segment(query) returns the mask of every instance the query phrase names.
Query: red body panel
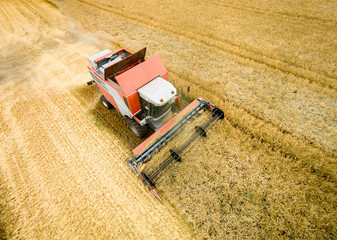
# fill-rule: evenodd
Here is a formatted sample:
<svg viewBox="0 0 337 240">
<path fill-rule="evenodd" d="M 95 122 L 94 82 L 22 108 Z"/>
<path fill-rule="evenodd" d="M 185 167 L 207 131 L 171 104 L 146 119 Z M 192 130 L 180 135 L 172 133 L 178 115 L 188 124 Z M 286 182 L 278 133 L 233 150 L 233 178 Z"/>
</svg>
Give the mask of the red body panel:
<svg viewBox="0 0 337 240">
<path fill-rule="evenodd" d="M 168 81 L 168 73 L 166 70 L 166 73 L 162 74 L 161 77 L 166 80 Z"/>
<path fill-rule="evenodd" d="M 150 82 L 155 78 L 162 75 L 166 75 L 167 71 L 159 55 L 156 55 L 151 58 L 146 60 L 132 68 L 115 77 L 117 81 L 126 96 L 143 86 Z"/>
<path fill-rule="evenodd" d="M 97 87 L 108 101 L 119 111 L 119 109 L 115 101 L 111 95 L 103 88 L 97 84 L 96 85 Z"/>
<path fill-rule="evenodd" d="M 141 111 L 141 107 L 139 99 L 139 95 L 137 91 L 134 91 L 134 92 L 130 94 L 127 98 L 128 103 L 130 110 L 133 115 L 136 114 L 140 109 Z"/>
<path fill-rule="evenodd" d="M 115 101 L 111 95 L 103 88 L 97 84 L 96 83 L 97 88 L 101 91 L 105 98 L 119 111 L 119 109 Z M 122 100 L 124 95 L 117 89 L 113 86 L 107 81 L 104 79 L 98 74 L 96 72 L 92 67 L 88 65 L 87 68 L 99 78 L 115 90 L 117 91 L 117 93 L 121 96 Z"/>
<path fill-rule="evenodd" d="M 199 101 L 197 100 L 195 100 L 186 107 L 178 114 L 170 120 L 164 125 L 159 129 L 143 142 L 134 149 L 133 148 L 133 153 L 136 155 L 138 155 L 143 151 L 145 150 L 149 142 L 150 142 L 159 134 L 163 135 L 168 131 L 176 124 L 178 120 L 177 118 L 181 115 L 192 109 L 193 109 L 199 105 Z"/>
</svg>

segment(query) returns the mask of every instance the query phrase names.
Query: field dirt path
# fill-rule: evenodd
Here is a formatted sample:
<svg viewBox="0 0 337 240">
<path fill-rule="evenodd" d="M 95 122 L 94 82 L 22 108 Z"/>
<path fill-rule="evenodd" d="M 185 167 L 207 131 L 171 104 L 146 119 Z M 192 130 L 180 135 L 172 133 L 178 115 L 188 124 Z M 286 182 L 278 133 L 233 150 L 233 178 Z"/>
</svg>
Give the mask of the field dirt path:
<svg viewBox="0 0 337 240">
<path fill-rule="evenodd" d="M 1 94 L 0 99 L 1 113 L 0 117 L 1 134 L 0 189 L 1 201 L 1 234 L 8 237 L 30 239 L 191 239 L 191 234 L 187 225 L 169 204 L 161 204 L 146 190 L 125 162 L 130 153 L 130 149 L 117 134 L 108 134 L 97 125 L 88 110 L 98 104 L 96 95 L 85 96 L 81 89 L 89 77 L 85 69 L 86 57 L 99 49 L 95 44 L 101 41 L 92 35 L 79 30 L 52 4 L 40 0 L 24 1 L 0 1 L 0 82 Z"/>
</svg>

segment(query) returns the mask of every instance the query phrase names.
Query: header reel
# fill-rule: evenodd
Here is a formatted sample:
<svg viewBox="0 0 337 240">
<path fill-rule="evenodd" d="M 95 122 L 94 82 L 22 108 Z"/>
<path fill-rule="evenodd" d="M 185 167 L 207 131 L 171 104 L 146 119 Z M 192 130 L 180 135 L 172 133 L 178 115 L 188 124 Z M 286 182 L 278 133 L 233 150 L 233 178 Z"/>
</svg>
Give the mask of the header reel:
<svg viewBox="0 0 337 240">
<path fill-rule="evenodd" d="M 147 185 L 152 193 L 160 200 L 161 200 L 159 196 L 154 189 L 164 180 L 168 173 L 180 164 L 183 160 L 182 154 L 200 137 L 206 137 L 207 133 L 206 131 L 215 121 L 224 119 L 225 117 L 223 111 L 209 102 L 201 98 L 199 98 L 190 104 L 161 128 L 141 144 L 141 145 L 134 149 L 134 153 L 138 154 L 138 156 L 132 158 L 127 161 L 128 165 L 142 178 L 143 183 Z M 146 163 L 150 161 L 154 154 L 158 152 L 172 140 L 186 125 L 190 124 L 204 112 L 208 112 L 208 119 L 204 120 L 201 125 L 195 125 L 192 133 L 189 137 L 182 140 L 183 143 L 178 145 L 179 149 L 169 149 L 165 157 L 158 159 L 148 167 L 148 163 L 141 171 L 138 166 Z M 156 139 L 156 135 L 160 134 L 164 134 L 161 137 L 148 147 L 149 144 Z M 182 114 L 183 118 L 179 119 Z"/>
</svg>

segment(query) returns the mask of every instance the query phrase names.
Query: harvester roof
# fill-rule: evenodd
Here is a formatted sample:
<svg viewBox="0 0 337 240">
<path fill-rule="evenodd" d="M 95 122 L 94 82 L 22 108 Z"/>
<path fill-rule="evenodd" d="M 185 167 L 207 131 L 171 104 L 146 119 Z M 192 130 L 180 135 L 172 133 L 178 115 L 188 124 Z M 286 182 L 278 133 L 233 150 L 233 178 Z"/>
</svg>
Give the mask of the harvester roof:
<svg viewBox="0 0 337 240">
<path fill-rule="evenodd" d="M 172 99 L 172 97 L 176 95 L 176 89 L 171 83 L 160 77 L 158 77 L 153 80 L 144 86 L 138 89 L 138 92 L 141 97 L 147 101 L 152 103 L 156 106 L 161 106 L 165 104 L 170 100 Z"/>
<path fill-rule="evenodd" d="M 142 62 L 128 70 L 116 76 L 115 78 L 120 87 L 126 96 L 130 94 L 152 81 L 159 76 L 163 75 L 167 72 L 161 59 L 159 55 L 156 55 Z"/>
</svg>

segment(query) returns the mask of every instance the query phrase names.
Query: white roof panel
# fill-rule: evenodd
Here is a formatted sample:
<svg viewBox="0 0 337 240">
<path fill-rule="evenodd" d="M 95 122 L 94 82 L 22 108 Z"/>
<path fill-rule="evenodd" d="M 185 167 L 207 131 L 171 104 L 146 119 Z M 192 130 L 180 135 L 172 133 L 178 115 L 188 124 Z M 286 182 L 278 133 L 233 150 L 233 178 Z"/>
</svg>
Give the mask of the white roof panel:
<svg viewBox="0 0 337 240">
<path fill-rule="evenodd" d="M 138 89 L 138 92 L 142 98 L 156 106 L 161 106 L 165 104 L 176 95 L 177 92 L 175 87 L 169 82 L 161 77 L 158 77 L 153 80 L 144 86 Z"/>
</svg>

